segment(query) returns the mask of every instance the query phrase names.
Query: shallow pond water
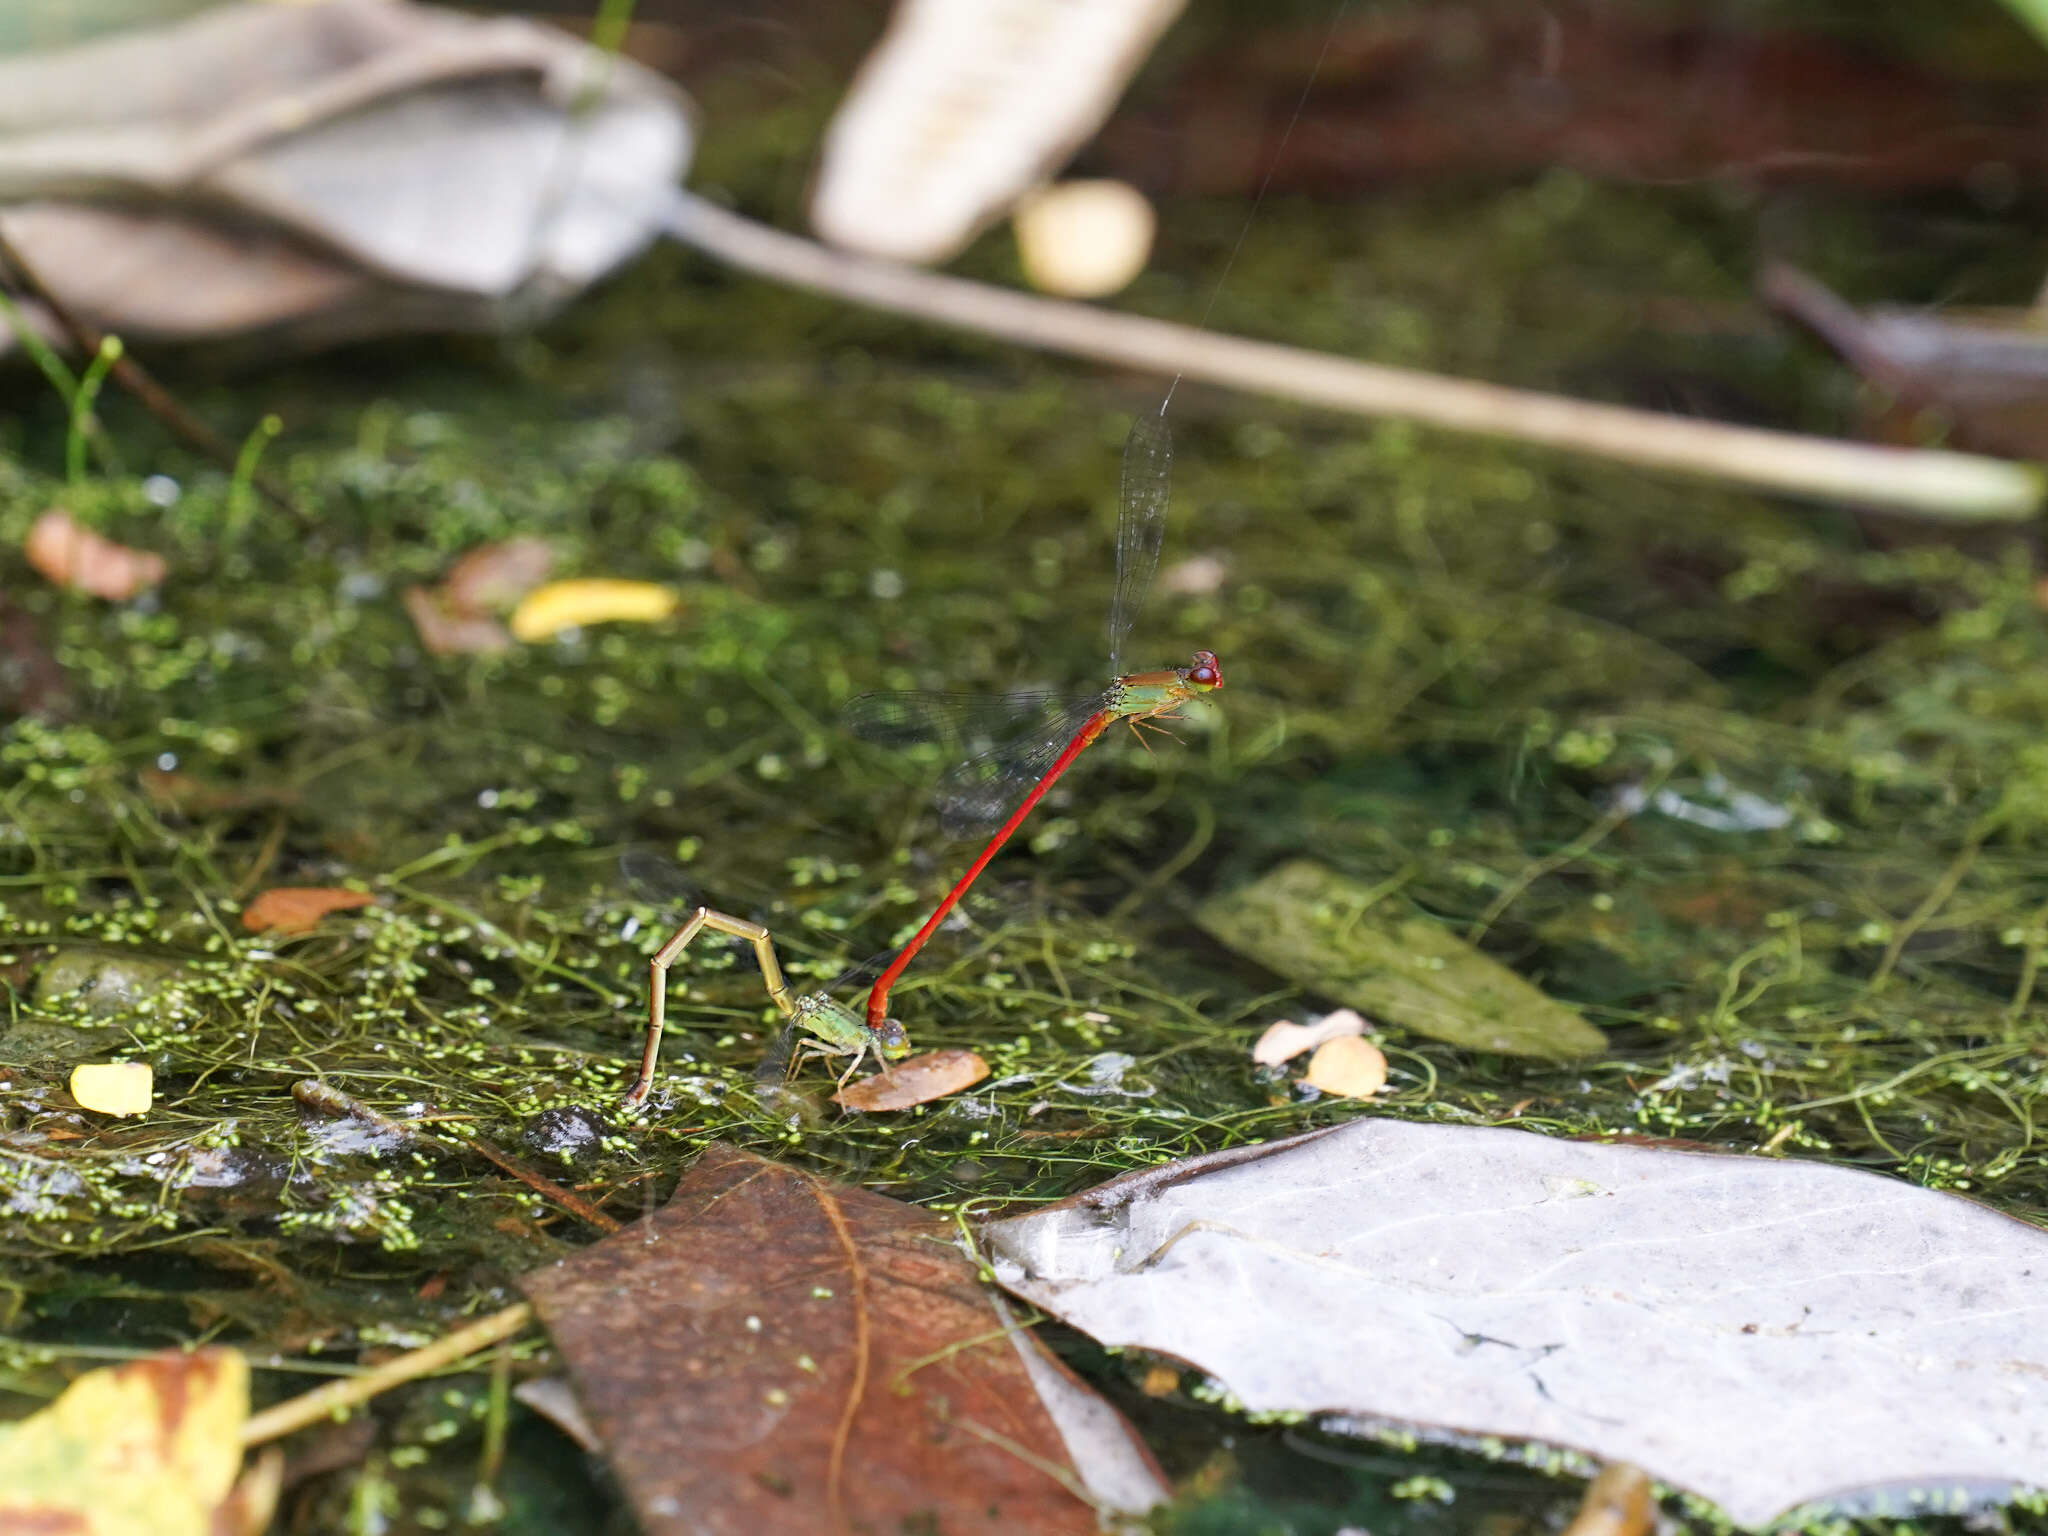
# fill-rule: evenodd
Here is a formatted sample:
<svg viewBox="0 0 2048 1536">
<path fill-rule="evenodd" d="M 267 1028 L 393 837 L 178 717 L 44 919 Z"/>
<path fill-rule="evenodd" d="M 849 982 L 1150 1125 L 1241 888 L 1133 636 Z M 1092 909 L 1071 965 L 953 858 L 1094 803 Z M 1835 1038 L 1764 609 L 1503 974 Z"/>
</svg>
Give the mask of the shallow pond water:
<svg viewBox="0 0 2048 1536">
<path fill-rule="evenodd" d="M 552 325 L 512 341 L 396 345 L 236 376 L 193 363 L 173 380 L 222 421 L 276 410 L 289 428 L 267 461 L 317 519 L 304 529 L 265 505 L 227 538 L 228 486 L 116 401 L 106 414 L 125 469 L 65 486 L 59 412 L 19 375 L 0 470 L 0 548 L 56 503 L 171 562 L 160 594 L 117 608 L 9 578 L 9 634 L 62 668 L 62 690 L 0 733 L 0 1190 L 0 1386 L 21 1412 L 96 1359 L 205 1336 L 288 1362 L 260 1385 L 281 1397 L 323 1356 L 423 1340 L 587 1235 L 536 1193 L 459 1151 L 381 1144 L 295 1100 L 294 1082 L 324 1078 L 381 1111 L 488 1138 L 626 1219 L 660 1199 L 702 1140 L 716 1136 L 934 1206 L 978 1212 L 1058 1197 L 1133 1167 L 1366 1113 L 1253 1068 L 1248 1047 L 1264 1024 L 1329 1006 L 1204 935 L 1195 906 L 1304 852 L 1463 933 L 1608 1033 L 1608 1055 L 1562 1067 L 1388 1034 L 1392 1087 L 1368 1112 L 1575 1133 L 1641 1133 L 1860 1164 L 2042 1218 L 2048 1185 L 2035 1119 L 2048 1040 L 2035 976 L 2048 935 L 2048 646 L 2028 541 L 1896 522 L 1183 387 L 1164 574 L 1133 650 L 1146 666 L 1217 650 L 1228 687 L 1153 752 L 1111 736 L 1061 785 L 896 993 L 914 1041 L 980 1050 L 992 1079 L 906 1117 L 839 1117 L 816 1068 L 785 1090 L 754 1079 L 773 1024 L 748 959 L 709 942 L 684 957 L 661 1083 L 644 1115 L 616 1110 L 636 1060 L 646 960 L 671 912 L 620 875 L 627 850 L 671 855 L 702 899 L 769 925 L 801 986 L 905 937 L 971 850 L 938 837 L 925 806 L 936 763 L 862 748 L 834 725 L 862 689 L 1083 687 L 1101 678 L 1118 447 L 1159 382 L 1046 362 L 771 291 L 661 251 Z M 1853 395 L 1832 363 L 1746 305 L 1744 247 L 1759 210 L 1714 188 L 1615 190 L 1560 171 L 1499 185 L 1377 195 L 1366 208 L 1270 201 L 1254 224 L 1211 323 L 1384 360 L 1814 428 L 1846 427 Z M 1066 1347 L 1143 1422 L 1189 1493 L 1183 1531 L 1492 1530 L 1576 1496 L 1538 1473 L 1240 1423 L 1193 1393 L 1146 1399 L 1143 1365 Z M 485 659 L 425 655 L 399 598 L 471 546 L 521 533 L 551 541 L 559 572 L 672 582 L 682 610 L 662 626 L 605 626 Z M 476 1375 L 425 1386 L 390 1408 L 379 1451 L 296 1512 L 302 1529 L 432 1529 L 466 1506 L 488 1390 Z M 1955 237 L 1971 208 L 1810 197 L 1785 204 L 1832 276 L 2014 299 L 2023 264 L 2001 243 Z M 1245 215 L 1225 200 L 1167 207 L 1167 244 L 1130 304 L 1177 319 L 1198 312 Z M 505 1530 L 597 1530 L 612 1517 L 547 1429 L 519 1419 Z M 61 1091 L 70 1064 L 116 1051 L 156 1065 L 157 1112 L 119 1130 L 85 1123 Z M 347 882 L 377 898 L 298 939 L 244 933 L 236 914 L 264 886 Z M 967 265 L 1007 277 L 1008 250 L 988 240 Z"/>
</svg>

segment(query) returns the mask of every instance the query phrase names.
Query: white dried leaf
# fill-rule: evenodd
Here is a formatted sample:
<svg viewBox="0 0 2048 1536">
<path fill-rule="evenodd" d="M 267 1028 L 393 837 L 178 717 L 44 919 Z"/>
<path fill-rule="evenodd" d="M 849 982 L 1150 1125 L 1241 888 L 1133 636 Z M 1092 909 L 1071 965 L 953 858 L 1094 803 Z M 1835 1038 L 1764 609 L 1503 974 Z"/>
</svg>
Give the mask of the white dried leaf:
<svg viewBox="0 0 2048 1536">
<path fill-rule="evenodd" d="M 315 4 L 225 4 L 178 22 L 0 61 L 0 230 L 44 283 L 84 319 L 130 338 L 289 330 L 311 340 L 413 328 L 487 328 L 561 299 L 633 254 L 654 235 L 692 151 L 688 102 L 661 77 L 543 25 L 384 0 L 315 0 Z"/>
<path fill-rule="evenodd" d="M 827 133 L 812 210 L 812 225 L 825 241 L 865 253 L 920 264 L 947 260 L 1094 133 L 1155 41 L 1180 10 L 1183 0 L 900 0 L 886 35 L 868 57 Z"/>
<path fill-rule="evenodd" d="M 1105 1344 L 1158 1350 L 1208 1371 L 1251 1411 L 1348 1414 L 1443 1431 L 1544 1442 L 1638 1465 L 1754 1526 L 1812 1500 L 1854 1510 L 1874 1491 L 1907 1488 L 1994 1498 L 2048 1479 L 2048 1234 L 1977 1204 L 1863 1171 L 1808 1162 L 1557 1140 L 1519 1131 L 1362 1120 L 1307 1137 L 1142 1171 L 1057 1207 L 983 1229 L 1000 1282 Z"/>
</svg>

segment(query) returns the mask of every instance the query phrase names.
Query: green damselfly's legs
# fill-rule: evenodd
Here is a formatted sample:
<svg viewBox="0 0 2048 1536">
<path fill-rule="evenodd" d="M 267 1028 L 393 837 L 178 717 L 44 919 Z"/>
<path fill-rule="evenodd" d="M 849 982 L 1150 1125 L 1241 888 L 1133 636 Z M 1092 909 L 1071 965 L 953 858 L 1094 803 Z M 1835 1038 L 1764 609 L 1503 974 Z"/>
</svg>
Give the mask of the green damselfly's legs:
<svg viewBox="0 0 2048 1536">
<path fill-rule="evenodd" d="M 704 928 L 751 942 L 758 959 L 767 995 L 794 1028 L 813 1037 L 799 1043 L 791 1070 L 812 1057 L 852 1057 L 837 1083 L 842 1088 L 871 1050 L 883 1064 L 908 1056 L 911 1047 L 902 1026 L 892 1018 L 872 1027 L 858 1011 L 839 1003 L 826 991 L 794 996 L 782 972 L 766 927 L 705 907 L 698 907 L 650 959 L 650 991 L 647 1028 L 639 1074 L 624 1100 L 626 1107 L 636 1107 L 645 1100 L 654 1079 L 666 1016 L 667 970 Z"/>
</svg>

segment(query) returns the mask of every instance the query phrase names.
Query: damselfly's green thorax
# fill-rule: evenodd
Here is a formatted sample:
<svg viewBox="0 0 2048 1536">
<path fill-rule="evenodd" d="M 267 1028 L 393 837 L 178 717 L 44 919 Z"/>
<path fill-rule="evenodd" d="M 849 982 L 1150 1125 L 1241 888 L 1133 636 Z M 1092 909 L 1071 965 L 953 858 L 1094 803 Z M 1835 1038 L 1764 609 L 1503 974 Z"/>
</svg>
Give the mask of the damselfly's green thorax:
<svg viewBox="0 0 2048 1536">
<path fill-rule="evenodd" d="M 799 1045 L 796 1058 L 852 1056 L 853 1060 L 840 1080 L 851 1074 L 870 1050 L 882 1061 L 897 1061 L 910 1054 L 911 1046 L 901 1022 L 889 1017 L 872 1028 L 860 1013 L 821 992 L 795 998 L 789 1016 L 793 1023 L 812 1037 Z"/>
<path fill-rule="evenodd" d="M 1214 652 L 1197 651 L 1185 667 L 1133 674 L 1117 679 L 1110 689 L 1103 712 L 1135 722 L 1167 715 L 1188 700 L 1202 696 L 1222 686 L 1221 666 Z"/>
</svg>

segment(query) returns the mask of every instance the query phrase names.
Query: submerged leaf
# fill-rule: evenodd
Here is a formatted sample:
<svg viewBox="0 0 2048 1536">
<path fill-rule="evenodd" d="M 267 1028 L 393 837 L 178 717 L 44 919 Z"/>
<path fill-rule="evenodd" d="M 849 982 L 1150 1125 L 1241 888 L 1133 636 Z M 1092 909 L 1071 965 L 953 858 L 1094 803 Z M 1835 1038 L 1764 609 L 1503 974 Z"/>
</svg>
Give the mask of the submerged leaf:
<svg viewBox="0 0 2048 1536">
<path fill-rule="evenodd" d="M 1638 1465 L 1754 1526 L 1808 1501 L 1871 1509 L 1880 1490 L 1996 1499 L 2023 1485 L 2048 1487 L 2047 1234 L 1974 1203 L 1859 1170 L 1779 1159 L 1555 1140 L 1519 1131 L 1367 1120 L 1281 1142 L 1144 1170 L 1052 1208 L 983 1229 L 1003 1285 L 1108 1345 L 1158 1350 L 1208 1371 L 1251 1411 L 1355 1414 L 1441 1432 L 1539 1441 Z"/>
<path fill-rule="evenodd" d="M 241 914 L 243 925 L 252 932 L 277 931 L 289 933 L 311 932 L 324 917 L 333 912 L 358 909 L 371 905 L 375 899 L 370 893 L 337 888 L 305 887 L 276 887 L 264 891 L 251 900 Z"/>
<path fill-rule="evenodd" d="M 1374 907 L 1371 888 L 1309 860 L 1285 864 L 1247 887 L 1208 900 L 1198 911 L 1197 920 L 1213 937 L 1291 980 L 1422 1035 L 1470 1048 L 1560 1060 L 1600 1053 L 1606 1038 L 1583 1018 L 1433 921 Z"/>
<path fill-rule="evenodd" d="M 648 1536 L 689 1531 L 759 1535 L 915 1530 L 1093 1534 L 1098 1528 L 1095 1502 L 1140 1511 L 1164 1494 L 1142 1448 L 1110 1407 L 1080 1387 L 1001 1311 L 941 1217 L 715 1144 L 702 1155 L 662 1212 L 522 1281 L 568 1366 L 584 1409 Z"/>
</svg>

